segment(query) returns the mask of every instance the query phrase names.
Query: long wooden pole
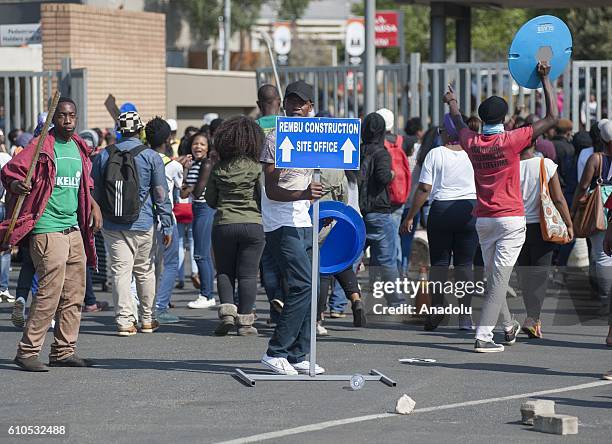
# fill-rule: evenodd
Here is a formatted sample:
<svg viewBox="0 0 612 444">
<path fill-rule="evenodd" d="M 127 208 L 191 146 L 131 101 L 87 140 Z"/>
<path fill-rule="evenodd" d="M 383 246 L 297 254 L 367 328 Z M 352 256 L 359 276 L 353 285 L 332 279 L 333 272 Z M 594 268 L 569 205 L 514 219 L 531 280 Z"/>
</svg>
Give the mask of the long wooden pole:
<svg viewBox="0 0 612 444">
<path fill-rule="evenodd" d="M 26 176 L 24 182 L 26 185 L 30 185 L 33 173 L 38 161 L 39 157 L 44 141 L 46 138 L 60 98 L 60 92 L 56 91 L 53 97 L 47 116 L 46 120 L 37 143 L 33 159 Z M 26 195 L 21 194 L 18 197 L 11 219 L 9 226 L 5 234 L 3 242 L 3 246 L 6 246 L 14 228 L 18 217 L 25 199 Z"/>
</svg>

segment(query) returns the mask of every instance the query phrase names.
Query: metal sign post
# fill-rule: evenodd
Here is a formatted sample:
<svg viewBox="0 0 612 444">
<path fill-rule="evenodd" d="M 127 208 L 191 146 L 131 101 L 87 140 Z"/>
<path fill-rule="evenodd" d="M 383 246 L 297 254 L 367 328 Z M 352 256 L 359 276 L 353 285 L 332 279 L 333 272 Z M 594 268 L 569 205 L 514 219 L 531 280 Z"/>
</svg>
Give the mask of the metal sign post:
<svg viewBox="0 0 612 444">
<path fill-rule="evenodd" d="M 275 167 L 289 169 L 314 169 L 313 181 L 321 182 L 321 169 L 352 170 L 359 170 L 359 150 L 361 127 L 360 119 L 308 118 L 278 116 L 276 126 L 276 138 Z M 248 385 L 255 386 L 256 381 L 347 381 L 354 390 L 360 389 L 366 381 L 379 381 L 391 387 L 395 386 L 396 382 L 374 369 L 370 370 L 369 375 L 354 374 L 350 375 L 316 374 L 317 349 L 316 336 L 319 284 L 319 200 L 313 203 L 312 273 L 311 309 L 310 324 L 310 367 L 307 375 L 249 374 L 236 368 L 236 376 Z"/>
</svg>

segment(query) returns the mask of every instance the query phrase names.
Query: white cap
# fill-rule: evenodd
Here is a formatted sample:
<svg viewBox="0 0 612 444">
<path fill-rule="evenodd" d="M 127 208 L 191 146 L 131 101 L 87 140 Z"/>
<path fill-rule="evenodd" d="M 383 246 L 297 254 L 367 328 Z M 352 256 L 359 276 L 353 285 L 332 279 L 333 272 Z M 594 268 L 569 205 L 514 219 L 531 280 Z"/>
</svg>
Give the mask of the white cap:
<svg viewBox="0 0 612 444">
<path fill-rule="evenodd" d="M 384 108 L 382 108 L 378 110 L 377 109 L 376 113 L 382 116 L 385 122 L 385 127 L 386 131 L 391 131 L 394 127 L 394 116 L 391 110 Z"/>
<path fill-rule="evenodd" d="M 612 141 L 612 120 L 606 119 L 601 119 L 598 124 L 598 128 L 599 128 L 602 140 L 606 142 L 607 143 L 611 141 Z"/>
<path fill-rule="evenodd" d="M 217 113 L 208 113 L 203 115 L 203 124 L 206 125 L 210 125 L 211 122 L 216 119 L 220 117 L 219 116 Z"/>
<path fill-rule="evenodd" d="M 175 119 L 166 119 L 166 121 L 170 127 L 170 130 L 173 132 L 177 131 L 178 125 L 177 127 L 177 123 Z"/>
</svg>

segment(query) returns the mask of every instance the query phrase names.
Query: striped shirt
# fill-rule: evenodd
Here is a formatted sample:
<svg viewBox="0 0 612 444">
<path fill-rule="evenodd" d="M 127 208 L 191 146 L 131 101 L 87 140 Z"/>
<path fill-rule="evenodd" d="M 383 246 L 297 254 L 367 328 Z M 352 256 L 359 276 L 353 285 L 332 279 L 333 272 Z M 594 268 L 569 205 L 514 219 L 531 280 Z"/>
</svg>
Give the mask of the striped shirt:
<svg viewBox="0 0 612 444">
<path fill-rule="evenodd" d="M 194 161 L 185 178 L 185 183 L 190 186 L 195 186 L 198 180 L 199 176 L 200 169 L 202 161 Z M 194 195 L 193 202 L 205 203 L 206 201 L 204 197 L 205 193 L 205 189 L 198 199 Z"/>
</svg>

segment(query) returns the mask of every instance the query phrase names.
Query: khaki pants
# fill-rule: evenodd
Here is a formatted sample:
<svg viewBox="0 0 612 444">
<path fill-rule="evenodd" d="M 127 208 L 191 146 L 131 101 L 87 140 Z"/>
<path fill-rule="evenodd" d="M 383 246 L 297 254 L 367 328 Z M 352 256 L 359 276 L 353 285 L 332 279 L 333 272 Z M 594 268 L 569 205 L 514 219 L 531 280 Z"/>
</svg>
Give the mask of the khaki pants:
<svg viewBox="0 0 612 444">
<path fill-rule="evenodd" d="M 51 346 L 50 359 L 64 359 L 74 354 L 80 326 L 82 304 L 84 300 L 86 272 L 86 258 L 81 233 L 77 230 L 68 234 L 52 233 L 32 235 L 30 242 L 30 252 L 39 280 L 39 289 L 32 302 L 29 314 L 22 338 L 18 346 L 17 356 L 24 358 L 39 355 L 47 332 L 55 315 L 54 341 Z"/>
<path fill-rule="evenodd" d="M 133 275 L 136 282 L 137 293 L 140 304 L 140 320 L 144 323 L 150 323 L 153 318 L 153 313 L 156 291 L 156 286 L 153 241 L 154 237 L 153 227 L 148 231 L 122 231 L 102 230 L 107 245 L 110 262 L 113 298 L 115 309 L 116 322 L 120 326 L 129 326 L 137 322 L 137 312 L 136 303 L 131 293 L 131 283 Z"/>
</svg>

